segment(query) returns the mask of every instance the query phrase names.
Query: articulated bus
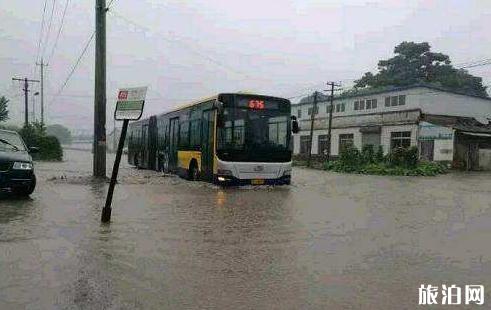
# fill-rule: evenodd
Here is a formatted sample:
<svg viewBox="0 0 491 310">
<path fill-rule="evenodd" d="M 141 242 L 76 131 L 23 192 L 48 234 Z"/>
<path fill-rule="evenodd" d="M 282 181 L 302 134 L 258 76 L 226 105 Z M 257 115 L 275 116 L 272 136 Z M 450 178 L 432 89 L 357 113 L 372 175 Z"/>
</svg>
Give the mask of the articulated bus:
<svg viewBox="0 0 491 310">
<path fill-rule="evenodd" d="M 202 180 L 224 185 L 231 184 L 241 185 L 246 184 L 258 185 L 265 184 L 291 184 L 292 132 L 298 132 L 298 124 L 296 118 L 291 116 L 290 100 L 275 97 L 236 93 L 225 93 L 161 114 L 153 116 L 130 124 L 128 134 L 128 163 L 139 168 L 152 169 L 169 173 L 175 173 L 190 180 Z"/>
</svg>

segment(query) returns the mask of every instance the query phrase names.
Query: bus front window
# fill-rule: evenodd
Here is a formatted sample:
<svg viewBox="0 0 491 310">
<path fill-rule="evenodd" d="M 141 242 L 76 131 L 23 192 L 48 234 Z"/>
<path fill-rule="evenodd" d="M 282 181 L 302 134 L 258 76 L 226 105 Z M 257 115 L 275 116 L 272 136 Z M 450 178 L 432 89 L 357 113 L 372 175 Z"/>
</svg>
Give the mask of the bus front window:
<svg viewBox="0 0 491 310">
<path fill-rule="evenodd" d="M 218 135 L 217 154 L 220 159 L 228 161 L 247 161 L 258 162 L 262 161 L 266 162 L 271 161 L 289 161 L 291 155 L 288 148 L 289 138 L 289 114 L 285 112 L 281 112 L 277 110 L 257 110 L 242 108 L 224 108 L 222 117 L 224 121 L 222 127 L 218 129 Z"/>
</svg>

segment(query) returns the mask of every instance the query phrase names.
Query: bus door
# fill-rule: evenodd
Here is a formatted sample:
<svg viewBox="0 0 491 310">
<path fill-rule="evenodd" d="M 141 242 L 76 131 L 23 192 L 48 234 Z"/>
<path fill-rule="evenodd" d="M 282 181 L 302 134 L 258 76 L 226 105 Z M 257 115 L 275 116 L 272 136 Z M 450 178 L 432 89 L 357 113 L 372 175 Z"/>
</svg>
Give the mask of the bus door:
<svg viewBox="0 0 491 310">
<path fill-rule="evenodd" d="M 214 149 L 214 120 L 215 110 L 203 110 L 202 125 L 202 129 L 201 131 L 202 135 L 202 139 L 201 143 L 202 147 L 201 164 L 201 172 L 202 178 L 208 181 L 212 181 L 213 177 L 213 171 Z"/>
<path fill-rule="evenodd" d="M 177 154 L 178 139 L 179 129 L 179 117 L 174 118 L 170 119 L 169 128 L 169 148 L 168 152 L 169 160 L 169 166 L 170 170 L 176 170 L 177 168 L 177 159 L 178 161 Z"/>
</svg>

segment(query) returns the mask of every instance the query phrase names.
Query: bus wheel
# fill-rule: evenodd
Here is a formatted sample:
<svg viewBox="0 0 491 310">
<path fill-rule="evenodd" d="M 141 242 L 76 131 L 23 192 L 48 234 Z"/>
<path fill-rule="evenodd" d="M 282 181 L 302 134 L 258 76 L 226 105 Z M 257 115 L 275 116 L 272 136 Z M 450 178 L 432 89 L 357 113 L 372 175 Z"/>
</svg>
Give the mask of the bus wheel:
<svg viewBox="0 0 491 310">
<path fill-rule="evenodd" d="M 133 161 L 136 168 L 139 169 L 139 166 L 138 157 L 135 153 L 134 157 L 134 161 Z"/>
<path fill-rule="evenodd" d="M 188 174 L 189 174 L 188 177 L 189 180 L 194 181 L 198 180 L 198 173 L 199 173 L 197 164 L 195 160 L 191 161 Z"/>
</svg>

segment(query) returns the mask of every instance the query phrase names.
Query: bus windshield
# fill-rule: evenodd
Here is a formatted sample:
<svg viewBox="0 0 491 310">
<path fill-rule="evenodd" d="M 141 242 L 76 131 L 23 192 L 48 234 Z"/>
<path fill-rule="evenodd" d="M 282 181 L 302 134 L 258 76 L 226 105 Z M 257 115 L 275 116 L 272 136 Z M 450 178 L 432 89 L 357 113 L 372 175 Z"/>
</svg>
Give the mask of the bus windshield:
<svg viewBox="0 0 491 310">
<path fill-rule="evenodd" d="M 238 99 L 234 105 L 225 105 L 221 113 L 221 117 L 222 121 L 218 129 L 218 133 L 217 154 L 220 159 L 228 161 L 276 162 L 286 162 L 291 160 L 291 152 L 289 147 L 290 141 L 290 111 L 288 103 L 283 101 L 278 102 L 270 100 L 259 100 L 242 97 Z"/>
</svg>

